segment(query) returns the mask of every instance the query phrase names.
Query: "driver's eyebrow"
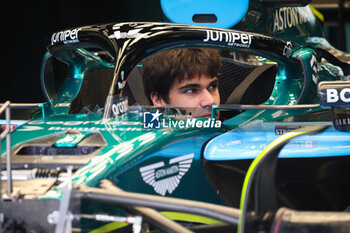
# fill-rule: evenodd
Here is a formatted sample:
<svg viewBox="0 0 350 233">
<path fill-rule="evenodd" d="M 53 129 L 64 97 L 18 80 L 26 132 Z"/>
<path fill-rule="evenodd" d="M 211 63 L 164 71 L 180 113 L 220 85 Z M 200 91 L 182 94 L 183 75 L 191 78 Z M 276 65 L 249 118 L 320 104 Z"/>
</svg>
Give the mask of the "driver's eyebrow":
<svg viewBox="0 0 350 233">
<path fill-rule="evenodd" d="M 196 88 L 201 88 L 201 85 L 197 83 L 187 83 L 189 84 L 184 84 L 184 85 L 178 88 L 181 91 L 186 91 L 187 89 Z M 210 82 L 208 86 L 208 87 L 214 84 L 214 85 L 218 85 L 219 81 L 219 79 L 215 77 L 214 79 L 213 77 L 213 81 Z"/>
<path fill-rule="evenodd" d="M 200 88 L 201 86 L 199 84 L 195 83 L 191 84 L 193 83 L 188 83 L 190 84 L 186 84 L 180 87 L 179 89 L 180 91 L 184 91 L 188 89 L 195 88 Z"/>
</svg>

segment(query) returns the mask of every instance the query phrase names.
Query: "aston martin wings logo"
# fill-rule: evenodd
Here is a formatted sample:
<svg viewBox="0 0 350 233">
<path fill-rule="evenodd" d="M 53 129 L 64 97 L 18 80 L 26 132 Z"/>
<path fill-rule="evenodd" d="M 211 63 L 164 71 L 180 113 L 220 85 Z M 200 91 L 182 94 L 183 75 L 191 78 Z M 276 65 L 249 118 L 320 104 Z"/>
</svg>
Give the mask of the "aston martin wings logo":
<svg viewBox="0 0 350 233">
<path fill-rule="evenodd" d="M 179 184 L 181 179 L 187 172 L 190 168 L 194 157 L 194 153 L 190 153 L 192 154 L 187 154 L 182 156 L 173 158 L 169 160 L 169 164 L 167 164 L 163 161 L 151 164 L 140 168 L 139 170 L 144 181 L 153 187 L 155 192 L 163 196 L 168 192 L 170 194 L 176 189 Z"/>
</svg>

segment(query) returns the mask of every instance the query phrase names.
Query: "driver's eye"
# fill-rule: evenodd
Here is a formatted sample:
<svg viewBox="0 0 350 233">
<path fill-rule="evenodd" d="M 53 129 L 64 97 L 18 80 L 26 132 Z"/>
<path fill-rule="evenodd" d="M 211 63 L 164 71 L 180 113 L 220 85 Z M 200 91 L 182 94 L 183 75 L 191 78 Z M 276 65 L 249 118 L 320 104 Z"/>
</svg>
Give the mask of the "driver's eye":
<svg viewBox="0 0 350 233">
<path fill-rule="evenodd" d="M 211 84 L 207 89 L 212 92 L 217 90 L 218 86 L 218 83 L 214 82 L 216 83 Z"/>
<path fill-rule="evenodd" d="M 194 88 L 189 88 L 191 89 L 187 89 L 183 90 L 183 93 L 189 94 L 193 94 L 198 93 L 198 89 Z"/>
</svg>

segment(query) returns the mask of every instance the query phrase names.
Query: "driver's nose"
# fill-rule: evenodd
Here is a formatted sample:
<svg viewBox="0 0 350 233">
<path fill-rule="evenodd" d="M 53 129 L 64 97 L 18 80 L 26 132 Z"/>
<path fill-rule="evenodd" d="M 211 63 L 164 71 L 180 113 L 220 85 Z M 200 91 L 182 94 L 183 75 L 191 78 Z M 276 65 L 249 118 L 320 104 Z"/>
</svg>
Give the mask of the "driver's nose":
<svg viewBox="0 0 350 233">
<path fill-rule="evenodd" d="M 214 104 L 215 104 L 215 99 L 211 92 L 210 92 L 206 89 L 205 89 L 202 91 L 200 103 L 200 107 L 205 107 L 210 106 Z"/>
</svg>

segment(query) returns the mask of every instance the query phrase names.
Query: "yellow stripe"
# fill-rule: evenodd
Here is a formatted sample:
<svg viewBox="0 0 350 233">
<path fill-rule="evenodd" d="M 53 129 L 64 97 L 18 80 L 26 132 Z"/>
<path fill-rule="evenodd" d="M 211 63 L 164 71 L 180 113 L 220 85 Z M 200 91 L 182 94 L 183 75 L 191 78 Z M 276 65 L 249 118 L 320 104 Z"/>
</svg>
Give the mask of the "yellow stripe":
<svg viewBox="0 0 350 233">
<path fill-rule="evenodd" d="M 272 142 L 259 154 L 257 158 L 255 158 L 249 168 L 245 177 L 243 186 L 242 188 L 240 204 L 240 211 L 239 219 L 238 228 L 237 232 L 241 233 L 242 221 L 242 216 L 244 208 L 245 199 L 248 195 L 247 191 L 249 181 L 251 178 L 252 173 L 256 166 L 263 157 L 272 150 L 279 144 L 284 141 L 286 141 L 294 137 L 309 133 L 315 131 L 320 130 L 325 127 L 324 126 L 320 126 L 314 125 L 316 126 L 309 126 L 304 128 L 300 128 L 285 134 L 279 137 Z"/>
<path fill-rule="evenodd" d="M 316 9 L 311 5 L 309 5 L 310 8 L 316 17 L 318 18 L 323 22 L 324 22 L 324 18 L 323 14 Z"/>
<path fill-rule="evenodd" d="M 216 224 L 221 223 L 221 221 L 207 217 L 202 216 L 198 215 L 185 213 L 175 212 L 161 212 L 161 214 L 162 214 L 170 219 L 177 221 L 193 222 L 197 223 L 208 224 Z M 127 225 L 129 225 L 125 223 L 114 222 L 102 226 L 89 232 L 90 233 L 106 233 L 123 227 Z"/>
<path fill-rule="evenodd" d="M 207 224 L 214 224 L 221 223 L 221 221 L 207 217 L 202 216 L 198 215 L 185 213 L 175 212 L 161 212 L 161 214 L 162 214 L 170 219 L 180 221 L 193 222 Z"/>
<path fill-rule="evenodd" d="M 90 233 L 105 233 L 110 232 L 117 229 L 124 227 L 128 225 L 127 223 L 115 222 L 114 222 L 107 224 L 102 226 L 102 227 L 97 228 L 89 232 Z"/>
</svg>

